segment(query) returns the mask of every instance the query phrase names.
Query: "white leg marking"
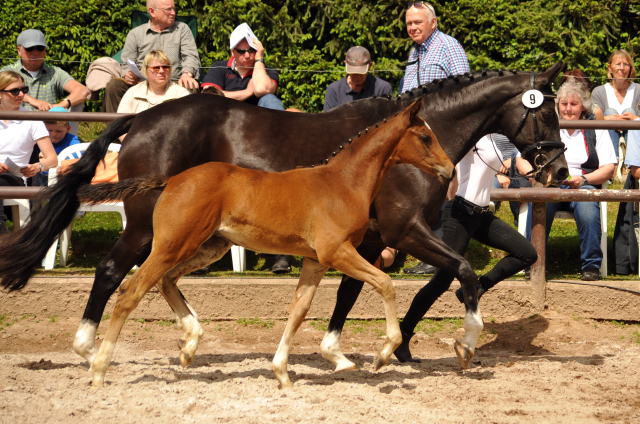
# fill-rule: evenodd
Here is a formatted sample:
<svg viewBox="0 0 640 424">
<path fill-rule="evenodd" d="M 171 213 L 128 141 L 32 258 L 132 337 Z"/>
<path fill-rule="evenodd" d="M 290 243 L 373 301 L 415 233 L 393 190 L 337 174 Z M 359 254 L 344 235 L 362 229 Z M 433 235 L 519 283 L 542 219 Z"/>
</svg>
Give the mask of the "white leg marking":
<svg viewBox="0 0 640 424">
<path fill-rule="evenodd" d="M 336 372 L 347 370 L 356 370 L 357 366 L 346 358 L 341 351 L 340 340 L 341 332 L 334 330 L 330 332 L 327 331 L 321 343 L 321 353 L 323 357 L 329 360 L 336 365 L 335 373 Z"/>
<path fill-rule="evenodd" d="M 182 354 L 181 354 L 182 365 L 185 367 L 192 362 L 201 339 L 203 335 L 203 330 L 196 317 L 188 315 L 181 320 L 185 331 L 185 345 L 181 350 Z M 183 354 L 187 356 L 183 361 Z"/>
<path fill-rule="evenodd" d="M 478 306 L 476 314 L 471 311 L 467 311 L 464 324 L 465 334 L 462 340 L 465 343 L 472 353 L 474 352 L 476 344 L 480 334 L 483 329 L 483 322 L 481 312 Z"/>
<path fill-rule="evenodd" d="M 91 366 L 99 350 L 95 346 L 95 338 L 97 327 L 94 323 L 82 321 L 80 325 L 75 337 L 73 344 L 73 350 L 79 355 L 89 362 Z"/>
</svg>

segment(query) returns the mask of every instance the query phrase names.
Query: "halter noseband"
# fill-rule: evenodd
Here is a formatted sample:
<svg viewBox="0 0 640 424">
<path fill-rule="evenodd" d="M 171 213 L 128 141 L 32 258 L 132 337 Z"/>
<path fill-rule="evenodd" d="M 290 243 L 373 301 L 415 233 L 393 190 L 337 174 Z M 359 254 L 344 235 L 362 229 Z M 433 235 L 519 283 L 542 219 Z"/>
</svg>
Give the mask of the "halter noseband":
<svg viewBox="0 0 640 424">
<path fill-rule="evenodd" d="M 520 152 L 523 158 L 534 149 L 537 150 L 533 165 L 537 167 L 536 171 L 531 171 L 526 175 L 534 178 L 538 176 L 565 152 L 567 149 L 563 143 L 559 141 L 541 141 L 538 128 L 536 114 L 536 109 L 525 105 L 525 112 L 518 125 L 516 131 L 514 138 L 518 135 L 523 128 L 530 111 L 533 118 L 535 141 L 535 143 L 527 146 Z M 548 158 L 541 152 L 541 147 L 558 148 L 563 150 L 557 154 L 552 159 L 544 161 L 542 164 L 538 163 L 540 158 L 543 161 Z M 531 90 L 535 89 L 534 84 L 535 72 L 531 72 L 530 81 L 530 88 Z"/>
</svg>

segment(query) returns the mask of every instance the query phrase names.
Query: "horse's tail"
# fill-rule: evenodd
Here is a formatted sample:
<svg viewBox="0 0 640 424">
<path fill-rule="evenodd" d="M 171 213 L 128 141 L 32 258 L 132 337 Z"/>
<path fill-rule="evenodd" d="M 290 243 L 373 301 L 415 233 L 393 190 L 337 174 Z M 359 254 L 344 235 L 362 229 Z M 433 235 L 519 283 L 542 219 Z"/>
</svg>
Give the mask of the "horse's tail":
<svg viewBox="0 0 640 424">
<path fill-rule="evenodd" d="M 160 176 L 154 177 L 146 177 L 142 176 L 128 179 L 114 183 L 104 183 L 85 185 L 78 190 L 78 198 L 82 203 L 93 204 L 122 201 L 131 197 L 144 194 L 149 191 L 158 188 L 166 187 L 166 179 Z"/>
<path fill-rule="evenodd" d="M 23 288 L 27 283 L 35 268 L 40 264 L 54 240 L 72 221 L 80 204 L 76 194 L 81 185 L 89 184 L 94 176 L 98 164 L 104 159 L 110 143 L 128 132 L 136 116 L 132 116 L 119 119 L 111 123 L 96 140 L 92 142 L 78 162 L 72 165 L 69 171 L 59 176 L 57 184 L 45 190 L 43 194 L 36 199 L 38 204 L 44 201 L 44 206 L 32 210 L 29 222 L 22 228 L 0 238 L 0 285 L 13 291 Z"/>
</svg>

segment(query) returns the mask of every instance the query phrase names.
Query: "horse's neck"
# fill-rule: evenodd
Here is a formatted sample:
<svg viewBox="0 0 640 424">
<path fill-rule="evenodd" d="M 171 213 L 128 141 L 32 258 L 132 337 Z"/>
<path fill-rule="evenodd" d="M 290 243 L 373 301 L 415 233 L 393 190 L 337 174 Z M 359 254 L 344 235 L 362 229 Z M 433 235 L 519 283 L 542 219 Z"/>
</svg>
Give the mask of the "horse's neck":
<svg viewBox="0 0 640 424">
<path fill-rule="evenodd" d="M 329 161 L 329 166 L 338 171 L 343 184 L 347 186 L 356 187 L 372 201 L 380 186 L 384 177 L 392 165 L 388 161 L 405 132 L 406 128 L 402 127 L 402 118 L 391 118 L 393 122 L 383 123 L 380 128 L 373 127 L 362 131 L 360 136 L 354 137 L 344 150 Z"/>
</svg>

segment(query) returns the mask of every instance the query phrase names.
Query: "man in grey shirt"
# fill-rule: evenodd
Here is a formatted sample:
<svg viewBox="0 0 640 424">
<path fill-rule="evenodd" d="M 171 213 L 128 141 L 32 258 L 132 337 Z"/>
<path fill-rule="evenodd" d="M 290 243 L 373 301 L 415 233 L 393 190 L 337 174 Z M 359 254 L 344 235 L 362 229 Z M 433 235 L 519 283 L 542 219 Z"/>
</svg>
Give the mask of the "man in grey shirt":
<svg viewBox="0 0 640 424">
<path fill-rule="evenodd" d="M 360 46 L 356 46 L 349 49 L 346 54 L 345 65 L 347 76 L 329 85 L 326 91 L 323 111 L 326 112 L 340 105 L 356 100 L 368 98 L 374 96 L 381 96 L 392 95 L 392 90 L 391 85 L 387 82 L 370 74 L 369 71 L 372 63 L 369 52 L 366 48 Z"/>
<path fill-rule="evenodd" d="M 176 21 L 176 12 L 174 0 L 147 0 L 147 9 L 151 19 L 148 23 L 135 28 L 128 34 L 122 51 L 121 78 L 113 79 L 107 84 L 102 108 L 102 112 L 117 112 L 118 106 L 125 92 L 140 81 L 129 68 L 127 59 L 133 60 L 141 68 L 145 55 L 153 50 L 163 50 L 171 60 L 172 70 L 171 79 L 188 89 L 197 91 L 199 86 L 197 79 L 200 71 L 200 61 L 194 37 L 190 29 L 186 24 Z"/>
</svg>

